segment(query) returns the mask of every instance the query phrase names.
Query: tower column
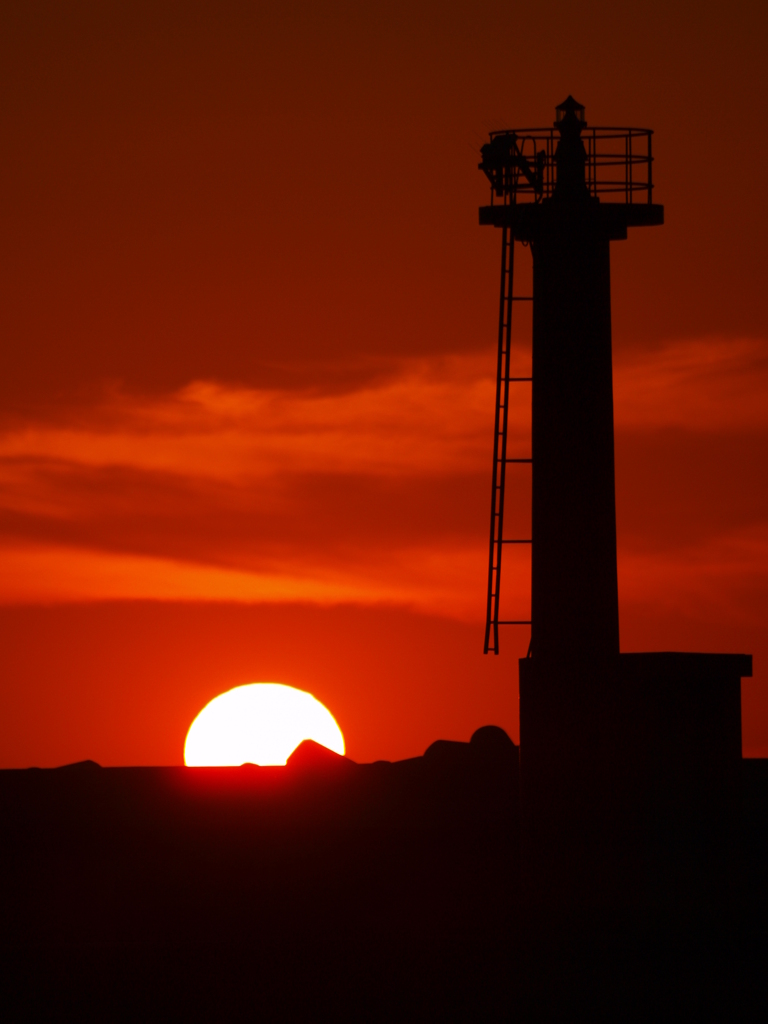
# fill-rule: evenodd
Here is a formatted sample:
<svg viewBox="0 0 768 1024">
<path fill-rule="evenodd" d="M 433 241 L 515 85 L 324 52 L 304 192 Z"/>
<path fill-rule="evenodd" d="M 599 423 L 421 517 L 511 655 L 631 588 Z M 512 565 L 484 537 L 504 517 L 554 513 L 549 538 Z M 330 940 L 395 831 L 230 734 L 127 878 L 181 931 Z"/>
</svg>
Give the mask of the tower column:
<svg viewBox="0 0 768 1024">
<path fill-rule="evenodd" d="M 582 201 L 545 200 L 531 243 L 534 269 L 532 446 L 533 468 L 532 523 L 532 654 L 539 664 L 614 663 L 619 653 L 619 632 L 615 509 L 609 241 L 596 201 L 585 195 Z"/>
</svg>

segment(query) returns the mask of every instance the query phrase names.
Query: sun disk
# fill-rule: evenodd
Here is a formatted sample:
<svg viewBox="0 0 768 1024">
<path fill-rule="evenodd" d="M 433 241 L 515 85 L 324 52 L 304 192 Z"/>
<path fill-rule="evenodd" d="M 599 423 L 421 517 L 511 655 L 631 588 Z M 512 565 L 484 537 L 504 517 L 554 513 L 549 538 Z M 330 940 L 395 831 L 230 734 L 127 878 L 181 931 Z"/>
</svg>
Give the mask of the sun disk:
<svg viewBox="0 0 768 1024">
<path fill-rule="evenodd" d="M 343 735 L 331 713 L 310 693 L 283 684 L 268 682 L 238 686 L 216 697 L 205 706 L 192 723 L 185 742 L 184 761 L 187 766 L 236 766 L 250 762 L 261 766 L 284 765 L 292 752 L 306 739 L 310 739 L 342 755 L 345 751 Z"/>
</svg>

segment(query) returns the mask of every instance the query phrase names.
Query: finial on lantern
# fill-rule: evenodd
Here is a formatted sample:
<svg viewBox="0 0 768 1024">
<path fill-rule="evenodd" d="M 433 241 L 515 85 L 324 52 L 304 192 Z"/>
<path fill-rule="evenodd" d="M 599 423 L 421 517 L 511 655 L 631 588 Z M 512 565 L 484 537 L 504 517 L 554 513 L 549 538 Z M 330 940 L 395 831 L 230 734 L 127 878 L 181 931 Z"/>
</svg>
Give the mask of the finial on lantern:
<svg viewBox="0 0 768 1024">
<path fill-rule="evenodd" d="M 578 124 L 579 129 L 586 127 L 585 112 L 585 107 L 569 95 L 563 103 L 559 104 L 556 108 L 556 117 L 555 126 L 562 131 L 562 127 L 569 124 Z"/>
</svg>

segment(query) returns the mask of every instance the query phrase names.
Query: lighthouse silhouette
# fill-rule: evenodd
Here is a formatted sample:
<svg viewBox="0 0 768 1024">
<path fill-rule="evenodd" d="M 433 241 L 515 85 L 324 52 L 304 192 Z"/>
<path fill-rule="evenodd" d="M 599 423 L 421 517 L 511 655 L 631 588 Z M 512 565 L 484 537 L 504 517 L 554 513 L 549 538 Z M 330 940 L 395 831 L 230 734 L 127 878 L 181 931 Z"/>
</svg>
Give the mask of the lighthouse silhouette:
<svg viewBox="0 0 768 1024">
<path fill-rule="evenodd" d="M 607 913 L 654 912 L 721 916 L 728 901 L 728 876 L 740 782 L 741 744 L 740 678 L 751 675 L 751 656 L 667 652 L 620 655 L 616 539 L 610 278 L 610 243 L 628 238 L 628 228 L 663 225 L 664 208 L 653 202 L 652 132 L 646 129 L 589 127 L 583 106 L 569 96 L 557 109 L 552 128 L 497 131 L 483 148 L 480 167 L 491 183 L 491 204 L 480 209 L 480 223 L 502 229 L 502 261 L 487 615 L 485 649 L 498 654 L 500 626 L 531 627 L 528 656 L 520 661 L 520 755 L 523 895 L 529 903 L 565 915 L 598 909 Z M 510 543 L 531 544 L 531 620 L 499 619 L 502 555 Z M 504 531 L 505 492 L 513 483 L 511 462 L 532 464 L 532 530 L 529 538 L 507 537 Z M 532 452 L 528 459 L 507 456 L 508 412 L 518 386 L 532 388 Z M 533 302 L 532 377 L 510 376 L 512 314 L 517 300 Z M 533 264 L 533 296 L 514 294 L 514 254 L 517 241 L 530 248 Z"/>
</svg>

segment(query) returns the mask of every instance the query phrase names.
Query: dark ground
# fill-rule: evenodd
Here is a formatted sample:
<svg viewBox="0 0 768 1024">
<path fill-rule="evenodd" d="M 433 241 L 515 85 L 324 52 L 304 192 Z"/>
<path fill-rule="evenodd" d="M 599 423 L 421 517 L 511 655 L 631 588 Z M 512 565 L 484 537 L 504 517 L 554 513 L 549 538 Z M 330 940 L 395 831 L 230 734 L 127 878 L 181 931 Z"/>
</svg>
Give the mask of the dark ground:
<svg viewBox="0 0 768 1024">
<path fill-rule="evenodd" d="M 422 759 L 357 766 L 304 744 L 286 768 L 216 769 L 152 768 L 101 769 L 89 763 L 55 770 L 0 771 L 3 1019 L 9 1020 L 102 1021 L 379 1020 L 760 1020 L 768 1006 L 768 885 L 768 761 L 743 762 L 743 814 L 732 916 L 709 931 L 672 921 L 651 933 L 634 923 L 599 920 L 546 921 L 525 905 L 518 888 L 517 749 L 498 731 L 480 731 L 471 744 L 435 743 Z"/>
</svg>

